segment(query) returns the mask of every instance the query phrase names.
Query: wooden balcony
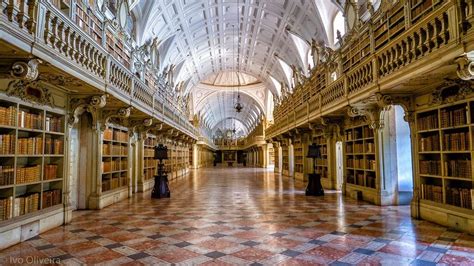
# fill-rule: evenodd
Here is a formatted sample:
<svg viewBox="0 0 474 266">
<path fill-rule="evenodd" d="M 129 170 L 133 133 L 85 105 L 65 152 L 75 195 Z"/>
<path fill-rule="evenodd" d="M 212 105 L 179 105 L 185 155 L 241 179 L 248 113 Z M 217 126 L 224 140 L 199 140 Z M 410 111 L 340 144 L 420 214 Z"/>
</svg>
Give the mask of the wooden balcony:
<svg viewBox="0 0 474 266">
<path fill-rule="evenodd" d="M 414 94 L 429 90 L 429 86 L 422 88 L 412 85 L 409 81 L 434 77 L 430 85 L 457 74 L 454 59 L 473 49 L 473 28 L 459 26 L 473 22 L 472 2 L 462 1 L 467 6 L 464 12 L 458 13 L 458 2 L 451 0 L 438 1 L 401 1 L 385 13 L 378 11 L 374 14 L 371 21 L 360 24 L 334 53 L 333 68 L 329 67 L 330 64 L 322 64 L 315 67 L 311 76 L 301 85 L 294 89 L 294 93 L 285 99 L 274 110 L 274 123 L 266 131 L 266 138 L 273 138 L 299 126 L 306 124 L 322 116 L 329 115 L 362 101 L 377 92 L 390 94 L 395 93 Z M 329 77 L 336 73 L 338 78 L 332 81 Z"/>
<path fill-rule="evenodd" d="M 101 40 L 87 33 L 66 15 L 50 3 L 46 1 L 12 1 L 0 0 L 0 9 L 6 11 L 0 15 L 0 35 L 4 41 L 26 52 L 31 52 L 32 56 L 40 58 L 62 72 L 66 76 L 71 76 L 79 79 L 95 89 L 111 95 L 124 103 L 128 103 L 150 117 L 154 117 L 196 139 L 200 134 L 189 121 L 183 106 L 178 104 L 167 86 L 164 82 L 158 82 L 157 86 L 150 87 L 121 63 L 122 57 L 118 58 L 114 57 L 114 53 L 110 53 L 106 44 L 97 42 Z"/>
</svg>

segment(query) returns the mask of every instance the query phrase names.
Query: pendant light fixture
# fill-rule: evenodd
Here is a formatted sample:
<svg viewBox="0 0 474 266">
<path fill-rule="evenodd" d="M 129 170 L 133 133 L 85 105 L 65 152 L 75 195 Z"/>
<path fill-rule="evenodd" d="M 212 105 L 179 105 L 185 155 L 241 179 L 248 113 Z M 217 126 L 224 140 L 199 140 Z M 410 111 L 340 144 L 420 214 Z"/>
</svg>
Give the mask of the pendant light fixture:
<svg viewBox="0 0 474 266">
<path fill-rule="evenodd" d="M 237 65 L 237 74 L 236 72 L 237 78 L 237 100 L 234 106 L 235 111 L 238 113 L 242 112 L 243 106 L 240 102 L 240 80 L 239 76 L 240 72 L 240 16 L 239 7 L 240 5 L 238 0 L 237 3 L 237 17 L 238 19 L 237 24 L 238 28 L 237 31 L 238 37 L 237 39 L 238 43 L 237 47 L 238 51 L 237 60 L 238 60 Z"/>
</svg>

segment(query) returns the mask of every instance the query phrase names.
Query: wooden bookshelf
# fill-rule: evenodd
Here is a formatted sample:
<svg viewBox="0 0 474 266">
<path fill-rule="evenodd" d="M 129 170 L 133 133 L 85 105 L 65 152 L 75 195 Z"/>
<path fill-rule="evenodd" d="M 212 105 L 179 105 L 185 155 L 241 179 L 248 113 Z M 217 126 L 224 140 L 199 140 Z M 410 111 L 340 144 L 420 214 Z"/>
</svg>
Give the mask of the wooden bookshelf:
<svg viewBox="0 0 474 266">
<path fill-rule="evenodd" d="M 154 149 L 156 145 L 157 147 L 157 141 L 156 136 L 149 134 L 145 140 L 144 141 L 144 148 L 143 165 L 144 167 L 143 171 L 143 175 L 144 181 L 153 179 L 156 173 L 156 169 L 158 162 L 158 160 L 154 159 Z"/>
<path fill-rule="evenodd" d="M 301 137 L 297 137 L 299 138 L 295 138 L 295 140 L 293 144 L 294 150 L 294 164 L 295 162 L 294 174 L 295 178 L 302 180 L 304 180 L 305 170 L 305 152 L 304 144 Z"/>
<path fill-rule="evenodd" d="M 128 186 L 128 159 L 129 141 L 128 130 L 124 128 L 114 125 L 109 125 L 109 127 L 105 130 L 103 135 L 101 173 L 102 171 L 102 192 L 104 192 Z"/>
<path fill-rule="evenodd" d="M 370 35 L 369 28 L 365 27 L 361 32 L 359 38 L 346 48 L 346 52 L 344 53 L 343 62 L 343 66 L 344 72 L 348 71 L 355 66 L 361 61 L 366 58 L 371 54 L 371 50 L 370 41 L 371 40 Z"/>
<path fill-rule="evenodd" d="M 128 69 L 129 67 L 130 69 L 130 62 L 131 60 L 130 53 L 123 43 L 116 35 L 113 31 L 109 30 L 107 30 L 106 35 L 106 47 L 109 53 L 116 59 L 124 66 Z"/>
<path fill-rule="evenodd" d="M 55 206 L 61 205 L 62 201 L 64 153 L 65 119 L 65 113 L 57 110 L 51 111 L 50 109 L 1 99 L 0 104 L 0 221 L 8 220 L 17 221 L 28 214 Z"/>
<path fill-rule="evenodd" d="M 326 138 L 322 135 L 317 135 L 313 137 L 313 142 L 318 147 L 321 154 L 321 158 L 320 159 L 316 159 L 316 164 L 315 169 L 316 167 L 316 173 L 320 174 L 322 178 L 326 179 L 329 177 L 328 162 L 328 147 Z"/>
<path fill-rule="evenodd" d="M 288 176 L 290 175 L 289 168 L 289 151 L 288 146 L 284 144 L 283 146 L 282 144 L 282 174 Z"/>
<path fill-rule="evenodd" d="M 461 212 L 461 210 L 473 210 L 473 198 L 474 194 L 473 183 L 474 174 L 472 158 L 474 154 L 473 138 L 474 134 L 474 99 L 456 102 L 416 112 L 417 158 L 417 168 L 416 177 L 420 185 L 420 198 L 424 201 L 437 203 L 450 212 Z"/>
<path fill-rule="evenodd" d="M 346 182 L 356 186 L 375 190 L 377 186 L 377 175 L 376 171 L 377 167 L 376 160 L 376 154 L 374 132 L 368 125 L 359 125 L 345 130 L 345 159 L 346 157 L 345 168 Z"/>
<path fill-rule="evenodd" d="M 272 146 L 270 149 L 269 147 L 268 154 L 269 158 L 268 159 L 269 165 L 275 165 L 275 150 Z"/>
<path fill-rule="evenodd" d="M 415 23 L 425 16 L 428 12 L 432 10 L 433 6 L 437 3 L 441 2 L 442 1 L 424 0 L 411 0 L 410 3 L 411 23 Z"/>
<path fill-rule="evenodd" d="M 95 40 L 98 44 L 102 45 L 103 31 L 103 23 L 98 17 L 93 10 L 96 8 L 91 7 L 81 1 L 76 1 L 76 7 L 75 14 L 76 24 L 86 33 Z M 63 0 L 59 1 L 64 2 Z"/>
<path fill-rule="evenodd" d="M 274 143 L 274 172 L 277 173 L 281 173 L 280 164 L 280 156 L 279 152 L 280 146 L 279 144 L 275 145 Z"/>
</svg>

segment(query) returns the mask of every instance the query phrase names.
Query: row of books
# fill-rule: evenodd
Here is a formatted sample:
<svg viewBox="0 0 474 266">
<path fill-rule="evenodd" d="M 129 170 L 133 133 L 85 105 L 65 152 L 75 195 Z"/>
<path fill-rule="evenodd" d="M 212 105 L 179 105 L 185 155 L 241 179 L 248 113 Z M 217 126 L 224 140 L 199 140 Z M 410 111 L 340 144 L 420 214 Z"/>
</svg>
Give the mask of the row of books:
<svg viewBox="0 0 474 266">
<path fill-rule="evenodd" d="M 313 143 L 314 143 L 318 145 L 326 145 L 327 143 L 325 138 L 321 137 L 316 137 L 314 138 L 313 139 Z"/>
<path fill-rule="evenodd" d="M 52 189 L 54 190 L 48 190 L 43 192 L 42 197 L 42 207 L 43 209 L 57 205 L 61 203 L 61 190 L 57 189 Z"/>
<path fill-rule="evenodd" d="M 326 167 L 317 167 L 316 169 L 316 173 L 320 174 L 321 176 L 321 178 L 327 178 L 328 176 L 328 168 Z"/>
<path fill-rule="evenodd" d="M 5 220 L 11 219 L 13 215 L 13 197 L 11 196 L 9 197 L 0 198 L 0 221 Z"/>
<path fill-rule="evenodd" d="M 145 169 L 144 172 L 144 179 L 147 180 L 153 178 L 155 174 L 155 169 Z"/>
<path fill-rule="evenodd" d="M 413 8 L 412 7 L 411 14 L 411 18 L 416 20 L 424 14 L 424 12 L 430 8 L 432 4 L 432 1 L 430 0 L 425 0 L 423 1 L 418 1 L 416 2 L 421 3 Z"/>
<path fill-rule="evenodd" d="M 14 154 L 15 152 L 15 135 L 13 134 L 2 134 L 4 135 L 0 135 L 0 154 L 4 154 L 5 155 L 10 154 Z"/>
<path fill-rule="evenodd" d="M 18 114 L 18 127 L 32 129 L 37 129 L 42 130 L 43 116 L 42 114 L 29 113 L 23 110 L 21 110 Z"/>
<path fill-rule="evenodd" d="M 445 151 L 465 151 L 470 149 L 469 136 L 469 132 L 461 132 L 457 133 L 450 133 L 444 134 L 443 139 L 443 147 Z"/>
<path fill-rule="evenodd" d="M 156 146 L 156 139 L 150 138 L 146 138 L 144 141 L 144 145 L 148 146 L 152 146 L 152 147 Z"/>
<path fill-rule="evenodd" d="M 59 155 L 63 154 L 64 146 L 64 141 L 61 139 L 53 139 L 48 136 L 47 135 L 45 142 L 45 154 L 52 154 Z"/>
<path fill-rule="evenodd" d="M 16 169 L 16 184 L 23 184 L 28 183 L 37 182 L 41 180 L 41 165 L 36 165 L 32 166 L 28 166 L 19 168 Z"/>
<path fill-rule="evenodd" d="M 457 109 L 451 110 L 446 109 L 442 109 L 440 112 L 441 123 L 441 127 L 446 127 L 459 126 L 466 125 L 467 121 L 467 110 L 464 106 Z"/>
<path fill-rule="evenodd" d="M 158 162 L 159 161 L 151 158 L 145 158 L 144 161 L 144 166 L 147 167 L 155 167 L 157 164 Z"/>
<path fill-rule="evenodd" d="M 295 165 L 295 172 L 299 173 L 303 173 L 304 172 L 304 168 L 303 165 L 299 164 L 300 165 Z"/>
<path fill-rule="evenodd" d="M 434 129 L 438 128 L 438 117 L 436 113 L 434 114 L 424 115 L 420 115 L 417 120 L 417 126 L 418 130 L 427 130 Z"/>
<path fill-rule="evenodd" d="M 13 166 L 5 165 L 0 165 L 0 186 L 4 186 L 13 184 L 14 182 L 14 168 Z"/>
<path fill-rule="evenodd" d="M 365 159 L 361 158 L 359 159 L 355 158 L 348 158 L 346 162 L 346 166 L 350 168 L 363 168 L 364 166 Z"/>
<path fill-rule="evenodd" d="M 346 152 L 349 153 L 374 153 L 375 151 L 375 144 L 370 142 L 366 142 L 368 143 L 355 143 L 346 145 Z"/>
<path fill-rule="evenodd" d="M 374 136 L 374 131 L 367 126 L 365 126 L 361 128 L 357 128 L 352 131 L 353 130 L 347 130 L 345 133 L 345 138 L 347 141 L 356 140 L 364 138 L 373 138 Z"/>
<path fill-rule="evenodd" d="M 128 133 L 126 132 L 119 131 L 110 129 L 106 129 L 104 132 L 104 140 L 110 140 L 123 142 L 127 142 L 128 140 Z"/>
<path fill-rule="evenodd" d="M 420 160 L 419 163 L 419 168 L 420 174 L 439 175 L 441 175 L 441 162 L 438 160 Z"/>
<path fill-rule="evenodd" d="M 452 205 L 464 208 L 470 209 L 474 209 L 474 189 L 462 188 L 457 188 L 447 187 L 446 190 L 446 203 Z"/>
<path fill-rule="evenodd" d="M 327 165 L 327 159 L 325 158 L 317 158 L 316 160 L 316 164 L 319 165 Z"/>
<path fill-rule="evenodd" d="M 127 168 L 128 163 L 127 160 L 123 160 L 117 159 L 119 160 L 103 161 L 102 164 L 102 172 L 105 173 L 109 172 L 114 171 L 126 170 Z"/>
<path fill-rule="evenodd" d="M 17 110 L 15 106 L 11 106 L 7 107 L 0 106 L 0 125 L 9 126 L 15 126 L 15 122 L 17 114 Z"/>
<path fill-rule="evenodd" d="M 57 172 L 58 170 L 58 165 L 56 164 L 48 164 L 44 166 L 44 173 L 43 180 L 50 180 L 58 178 Z"/>
<path fill-rule="evenodd" d="M 39 210 L 39 205 L 40 193 L 36 192 L 35 193 L 31 193 L 20 196 L 15 198 L 14 201 L 13 215 L 14 217 L 19 216 L 33 212 Z"/>
<path fill-rule="evenodd" d="M 144 150 L 144 157 L 154 157 L 154 149 L 146 148 Z"/>
<path fill-rule="evenodd" d="M 421 198 L 427 200 L 433 201 L 441 203 L 443 202 L 443 197 L 442 186 L 433 185 L 425 184 L 421 184 Z"/>
<path fill-rule="evenodd" d="M 102 145 L 102 149 L 103 155 L 127 155 L 128 153 L 128 148 L 127 146 L 117 145 L 113 145 L 109 143 L 105 143 Z"/>
<path fill-rule="evenodd" d="M 118 177 L 114 177 L 116 178 L 103 179 L 102 182 L 102 191 L 106 191 L 118 188 L 119 186 L 120 188 L 120 178 Z"/>
<path fill-rule="evenodd" d="M 437 134 L 433 135 L 427 136 L 424 137 L 421 137 L 419 141 L 419 150 L 420 152 L 435 151 L 439 151 L 440 149 L 439 135 Z"/>
<path fill-rule="evenodd" d="M 62 132 L 64 131 L 64 127 L 63 118 L 61 117 L 46 117 L 45 122 L 45 130 L 51 132 Z"/>
<path fill-rule="evenodd" d="M 28 138 L 20 138 L 18 139 L 17 152 L 19 154 L 33 155 L 37 155 L 42 154 L 43 148 L 43 138 L 41 137 L 30 137 Z"/>
<path fill-rule="evenodd" d="M 471 160 L 449 160 L 444 162 L 446 171 L 447 171 L 447 176 L 454 177 L 458 177 L 471 178 L 473 177 L 472 172 L 471 164 Z"/>
<path fill-rule="evenodd" d="M 351 173 L 349 173 L 346 178 L 347 182 L 353 184 L 361 186 L 367 186 L 365 187 L 375 188 L 376 186 L 376 179 L 374 175 L 361 173 L 356 173 L 355 175 Z"/>
</svg>

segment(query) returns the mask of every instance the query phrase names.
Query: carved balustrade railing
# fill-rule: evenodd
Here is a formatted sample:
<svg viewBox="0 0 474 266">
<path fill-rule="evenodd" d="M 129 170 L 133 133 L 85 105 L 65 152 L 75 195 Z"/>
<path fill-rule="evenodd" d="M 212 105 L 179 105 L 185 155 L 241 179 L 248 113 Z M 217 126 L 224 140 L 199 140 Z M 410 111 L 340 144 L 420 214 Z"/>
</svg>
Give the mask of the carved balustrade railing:
<svg viewBox="0 0 474 266">
<path fill-rule="evenodd" d="M 337 64 L 342 71 L 335 81 L 327 80 L 321 83 L 322 77 L 329 77 L 333 74 L 327 64 L 316 66 L 306 84 L 301 85 L 275 108 L 274 115 L 274 124 L 267 128 L 267 136 L 273 137 L 288 130 L 298 122 L 293 120 L 305 121 L 305 116 L 314 118 L 339 104 L 344 105 L 351 99 L 358 95 L 366 95 L 372 91 L 378 90 L 378 82 L 407 66 L 430 55 L 459 40 L 459 34 L 465 34 L 472 29 L 464 24 L 474 23 L 474 2 L 465 0 L 458 1 L 450 0 L 439 0 L 433 2 L 431 7 L 414 17 L 411 1 L 402 1 L 395 5 L 392 10 L 388 10 L 388 15 L 374 14 L 374 20 L 359 26 L 359 33 L 354 36 L 336 51 L 333 62 Z M 388 25 L 393 20 L 398 20 L 401 27 L 385 28 L 384 23 Z M 308 105 L 307 113 L 300 115 L 301 105 Z M 307 100 L 300 101 L 302 95 L 314 95 Z M 381 30 L 386 30 L 385 39 L 381 39 Z M 410 12 L 411 16 L 401 15 Z"/>
<path fill-rule="evenodd" d="M 135 75 L 109 53 L 103 43 L 98 43 L 73 22 L 69 17 L 52 5 L 49 1 L 33 0 L 0 0 L 0 25 L 8 26 L 7 32 L 16 32 L 15 36 L 26 42 L 29 48 L 33 41 L 37 51 L 41 49 L 41 55 L 48 54 L 58 68 L 67 68 L 79 71 L 78 77 L 85 76 L 86 81 L 91 81 L 91 85 L 101 89 L 107 88 L 107 92 L 123 100 L 131 98 L 133 103 L 139 104 L 142 111 L 157 118 L 168 122 L 194 137 L 199 136 L 199 132 L 189 122 L 184 105 L 179 105 L 174 99 L 170 88 L 163 79 L 158 79 L 157 87 L 150 87 L 139 77 Z"/>
</svg>

